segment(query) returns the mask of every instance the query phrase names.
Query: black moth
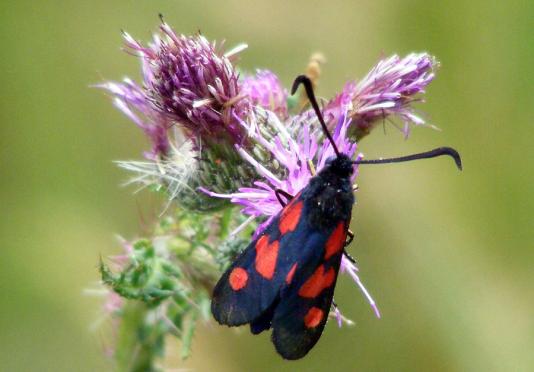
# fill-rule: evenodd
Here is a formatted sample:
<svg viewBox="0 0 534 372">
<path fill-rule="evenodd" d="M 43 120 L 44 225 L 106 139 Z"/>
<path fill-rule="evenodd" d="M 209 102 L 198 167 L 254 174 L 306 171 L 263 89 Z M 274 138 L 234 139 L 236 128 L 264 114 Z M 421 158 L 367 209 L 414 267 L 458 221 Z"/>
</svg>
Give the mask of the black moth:
<svg viewBox="0 0 534 372">
<path fill-rule="evenodd" d="M 328 160 L 324 168 L 294 197 L 281 190 L 277 190 L 277 198 L 285 206 L 258 238 L 253 241 L 236 259 L 219 280 L 214 289 L 211 308 L 214 318 L 221 324 L 232 326 L 250 324 L 251 333 L 256 334 L 272 328 L 272 340 L 278 353 L 285 359 L 299 359 L 306 355 L 320 338 L 333 303 L 333 294 L 344 249 L 352 237 L 349 227 L 354 199 L 350 178 L 353 173 L 354 164 L 375 164 L 401 162 L 447 155 L 452 157 L 461 170 L 461 160 L 457 151 L 448 146 L 421 153 L 397 158 L 353 161 L 345 154 L 339 152 L 327 128 L 313 92 L 311 81 L 305 76 L 298 76 L 293 84 L 292 95 L 302 83 L 325 134 L 337 155 Z"/>
</svg>

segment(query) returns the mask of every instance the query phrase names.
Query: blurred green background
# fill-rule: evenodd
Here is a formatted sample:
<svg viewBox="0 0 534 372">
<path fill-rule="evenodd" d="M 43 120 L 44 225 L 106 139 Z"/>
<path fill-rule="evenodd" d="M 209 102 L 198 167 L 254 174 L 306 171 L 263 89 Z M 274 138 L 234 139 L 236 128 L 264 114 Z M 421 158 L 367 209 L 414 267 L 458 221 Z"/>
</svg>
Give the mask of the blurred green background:
<svg viewBox="0 0 534 372">
<path fill-rule="evenodd" d="M 210 324 L 200 328 L 195 340 L 193 358 L 183 364 L 175 357 L 168 360 L 168 368 L 189 368 L 201 371 L 323 370 L 340 371 L 521 371 L 534 370 L 534 158 L 533 1 L 340 1 L 336 2 L 284 1 L 254 2 L 243 1 L 4 1 L 0 5 L 0 129 L 0 236 L 1 248 L 0 369 L 7 371 L 95 371 L 113 368 L 101 351 L 108 340 L 101 331 L 91 331 L 91 326 L 101 315 L 101 299 L 84 295 L 82 291 L 98 282 L 97 258 L 119 251 L 114 233 L 133 238 L 161 208 L 159 201 L 144 193 L 132 196 L 133 189 L 118 187 L 128 176 L 111 162 L 115 159 L 136 159 L 147 146 L 139 130 L 111 105 L 104 93 L 88 86 L 93 83 L 128 76 L 139 78 L 138 60 L 121 52 L 121 27 L 145 41 L 157 27 L 159 11 L 178 32 L 192 33 L 200 29 L 209 39 L 226 39 L 229 46 L 245 40 L 251 47 L 241 55 L 243 69 L 268 68 L 279 74 L 287 86 L 304 68 L 311 53 L 319 50 L 327 56 L 318 93 L 328 98 L 349 78 L 360 78 L 384 55 L 427 50 L 443 63 L 436 80 L 429 86 L 426 104 L 419 106 L 443 132 L 417 127 L 407 142 L 391 126 L 385 135 L 380 129 L 360 144 L 368 158 L 409 153 L 447 144 L 459 148 L 465 163 L 464 173 L 457 172 L 449 160 L 437 160 L 394 166 L 369 167 L 361 169 L 353 227 L 358 237 L 350 249 L 359 261 L 362 278 L 380 306 L 384 318 L 378 320 L 348 277 L 342 279 L 335 297 L 345 314 L 356 321 L 355 327 L 338 329 L 332 321 L 312 353 L 299 362 L 284 362 L 275 353 L 267 335 L 252 337 L 245 328 L 240 332 Z M 169 343 L 169 354 L 177 347 Z"/>
</svg>

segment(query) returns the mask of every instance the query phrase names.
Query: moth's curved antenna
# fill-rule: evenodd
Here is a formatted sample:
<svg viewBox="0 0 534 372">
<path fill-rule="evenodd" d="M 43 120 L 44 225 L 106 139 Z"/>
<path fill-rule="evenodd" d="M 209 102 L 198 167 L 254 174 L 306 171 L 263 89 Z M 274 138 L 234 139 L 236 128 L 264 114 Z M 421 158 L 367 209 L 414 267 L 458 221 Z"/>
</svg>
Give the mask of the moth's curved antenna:
<svg viewBox="0 0 534 372">
<path fill-rule="evenodd" d="M 375 164 L 396 163 L 409 161 L 421 159 L 427 159 L 442 156 L 444 155 L 449 156 L 454 159 L 455 163 L 459 170 L 462 170 L 462 163 L 460 155 L 456 150 L 450 147 L 441 147 L 432 150 L 420 153 L 404 156 L 393 158 L 367 160 L 363 160 L 365 159 L 353 161 L 354 164 Z"/>
<path fill-rule="evenodd" d="M 313 88 L 312 82 L 307 76 L 303 75 L 299 75 L 295 80 L 292 86 L 291 93 L 293 96 L 298 88 L 300 84 L 304 85 L 305 90 L 309 100 L 318 118 L 322 128 L 326 136 L 330 142 L 334 150 L 335 154 L 339 157 L 340 153 L 325 123 L 314 93 Z"/>
</svg>

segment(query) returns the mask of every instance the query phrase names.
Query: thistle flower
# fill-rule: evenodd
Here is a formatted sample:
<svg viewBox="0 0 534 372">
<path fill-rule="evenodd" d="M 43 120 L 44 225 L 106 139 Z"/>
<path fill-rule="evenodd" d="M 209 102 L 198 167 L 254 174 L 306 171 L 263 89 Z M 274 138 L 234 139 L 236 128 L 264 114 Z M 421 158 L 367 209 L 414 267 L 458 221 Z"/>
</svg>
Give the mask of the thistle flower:
<svg viewBox="0 0 534 372">
<path fill-rule="evenodd" d="M 350 132 L 351 137 L 359 140 L 370 132 L 377 123 L 392 116 L 398 116 L 404 124 L 402 130 L 406 137 L 409 133 L 410 124 L 420 125 L 425 124 L 425 120 L 416 114 L 412 104 L 421 100 L 418 96 L 433 79 L 435 75 L 434 70 L 439 66 L 435 58 L 426 53 L 412 53 L 403 58 L 395 55 L 381 61 L 358 83 L 352 81 L 347 83 L 341 92 L 325 106 L 325 117 L 332 125 L 343 112 L 348 111 L 353 121 Z"/>
<path fill-rule="evenodd" d="M 281 84 L 278 78 L 273 72 L 266 70 L 257 70 L 256 75 L 245 77 L 241 84 L 241 91 L 243 95 L 246 95 L 254 106 L 259 106 L 273 112 L 282 120 L 286 119 L 288 116 L 288 109 L 287 104 L 288 92 Z"/>
<path fill-rule="evenodd" d="M 209 198 L 196 190 L 200 185 L 209 185 L 222 192 L 236 191 L 237 187 L 248 183 L 255 175 L 234 150 L 234 143 L 243 144 L 247 136 L 242 126 L 237 121 L 246 118 L 251 107 L 248 96 L 240 93 L 239 76 L 232 63 L 237 53 L 246 46 L 241 45 L 223 54 L 222 45 L 208 42 L 202 35 L 191 36 L 177 35 L 165 22 L 160 26 L 161 34 L 154 35 L 153 42 L 144 47 L 127 33 L 123 34 L 129 50 L 139 55 L 142 63 L 143 87 L 126 78 L 122 83 L 110 82 L 98 85 L 114 95 L 114 104 L 132 120 L 143 129 L 153 144 L 152 152 L 145 154 L 149 161 L 143 162 L 120 162 L 119 165 L 138 174 L 132 181 L 140 183 L 144 186 L 155 185 L 166 190 L 171 200 L 178 200 L 182 206 L 195 211 L 210 211 L 224 207 L 224 200 Z"/>
<path fill-rule="evenodd" d="M 307 115 L 295 117 L 291 127 L 301 127 L 302 129 L 298 138 L 294 139 L 281 122 L 270 111 L 265 111 L 260 114 L 265 116 L 268 122 L 273 123 L 279 131 L 279 135 L 271 142 L 261 136 L 261 132 L 252 130 L 259 125 L 254 122 L 241 122 L 255 140 L 271 152 L 272 156 L 280 166 L 286 169 L 287 178 L 281 179 L 275 175 L 243 148 L 236 146 L 242 157 L 252 165 L 263 179 L 255 181 L 253 187 L 241 187 L 237 192 L 229 194 L 219 194 L 202 187 L 203 192 L 213 197 L 225 198 L 242 207 L 241 212 L 253 218 L 266 218 L 265 222 L 261 223 L 253 236 L 258 236 L 282 208 L 275 194 L 275 189 L 281 189 L 295 195 L 308 184 L 315 171 L 319 171 L 325 166 L 327 159 L 336 155 L 330 143 L 326 141 L 319 147 L 317 138 L 309 131 L 310 123 Z M 332 137 L 339 151 L 351 157 L 356 153 L 357 145 L 348 139 L 347 133 L 351 124 L 351 120 L 346 112 L 340 117 Z M 374 310 L 376 315 L 380 317 L 374 301 L 359 279 L 356 266 L 344 255 L 342 259 L 341 271 L 349 273 L 363 292 Z M 352 182 L 357 177 L 357 169 L 352 176 Z M 340 313 L 335 316 L 341 320 Z"/>
<path fill-rule="evenodd" d="M 153 43 L 146 47 L 132 38 L 129 34 L 125 33 L 126 45 L 132 50 L 139 53 L 142 59 L 146 100 L 150 102 L 154 109 L 185 128 L 194 136 L 209 134 L 212 137 L 231 135 L 234 142 L 242 141 L 243 134 L 233 117 L 233 112 L 243 118 L 248 108 L 248 102 L 239 95 L 238 74 L 231 62 L 238 49 L 224 55 L 221 47 L 207 41 L 205 37 L 199 34 L 191 37 L 176 34 L 166 23 L 162 23 L 160 29 L 163 35 L 155 35 Z"/>
</svg>

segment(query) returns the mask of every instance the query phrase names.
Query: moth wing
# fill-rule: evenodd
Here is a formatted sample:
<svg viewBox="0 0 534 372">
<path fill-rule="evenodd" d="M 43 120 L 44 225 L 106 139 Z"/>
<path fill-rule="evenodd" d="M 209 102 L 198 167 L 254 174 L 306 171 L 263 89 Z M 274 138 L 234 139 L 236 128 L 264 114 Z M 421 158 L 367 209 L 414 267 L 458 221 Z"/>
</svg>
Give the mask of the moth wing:
<svg viewBox="0 0 534 372">
<path fill-rule="evenodd" d="M 323 331 L 329 315 L 347 233 L 349 221 L 341 221 L 332 231 L 323 233 L 322 245 L 305 247 L 320 252 L 320 256 L 314 255 L 308 256 L 308 261 L 302 263 L 303 267 L 296 272 L 290 285 L 281 292 L 279 303 L 274 311 L 272 321 L 272 340 L 278 353 L 286 359 L 299 359 L 306 355 L 319 339 Z"/>
<path fill-rule="evenodd" d="M 269 323 L 274 308 L 279 298 L 280 291 L 285 284 L 285 280 L 291 268 L 288 263 L 296 260 L 291 258 L 299 255 L 298 250 L 306 241 L 302 241 L 301 234 L 297 232 L 307 224 L 302 219 L 306 212 L 301 198 L 298 194 L 273 220 L 261 235 L 249 245 L 224 273 L 216 285 L 213 292 L 211 309 L 214 317 L 219 323 L 231 326 L 236 326 L 257 321 L 258 327 L 257 331 L 252 327 L 254 334 L 266 328 L 259 324 Z"/>
<path fill-rule="evenodd" d="M 274 301 L 279 291 L 279 287 L 274 283 L 263 278 L 255 269 L 256 247 L 260 239 L 268 239 L 269 235 L 266 234 L 261 236 L 250 244 L 232 264 L 222 276 L 216 285 L 213 292 L 211 307 L 212 313 L 215 319 L 221 324 L 232 326 L 236 326 L 248 323 L 261 315 Z"/>
</svg>

